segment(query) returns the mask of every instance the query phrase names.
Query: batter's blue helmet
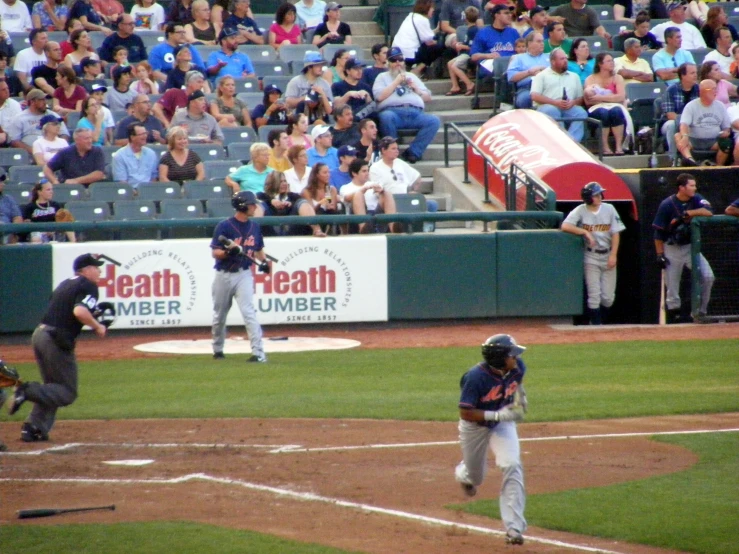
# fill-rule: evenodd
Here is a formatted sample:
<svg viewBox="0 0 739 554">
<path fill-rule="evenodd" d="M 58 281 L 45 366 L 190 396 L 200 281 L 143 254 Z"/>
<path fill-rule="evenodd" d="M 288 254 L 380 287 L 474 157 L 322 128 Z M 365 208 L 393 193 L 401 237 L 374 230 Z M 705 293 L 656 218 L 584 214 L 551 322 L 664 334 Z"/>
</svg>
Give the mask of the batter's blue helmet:
<svg viewBox="0 0 739 554">
<path fill-rule="evenodd" d="M 233 195 L 231 202 L 234 209 L 241 212 L 246 212 L 249 205 L 256 205 L 257 203 L 256 197 L 253 192 L 249 191 L 241 191 Z"/>
<path fill-rule="evenodd" d="M 526 348 L 517 344 L 514 338 L 507 334 L 498 334 L 488 338 L 481 346 L 482 355 L 486 362 L 492 367 L 501 368 L 505 367 L 506 359 L 510 356 L 518 356 L 524 352 Z"/>
<path fill-rule="evenodd" d="M 593 204 L 593 195 L 600 194 L 604 198 L 605 198 L 604 194 L 605 190 L 599 183 L 595 182 L 591 182 L 586 184 L 581 191 L 581 196 L 583 200 L 586 204 Z"/>
</svg>

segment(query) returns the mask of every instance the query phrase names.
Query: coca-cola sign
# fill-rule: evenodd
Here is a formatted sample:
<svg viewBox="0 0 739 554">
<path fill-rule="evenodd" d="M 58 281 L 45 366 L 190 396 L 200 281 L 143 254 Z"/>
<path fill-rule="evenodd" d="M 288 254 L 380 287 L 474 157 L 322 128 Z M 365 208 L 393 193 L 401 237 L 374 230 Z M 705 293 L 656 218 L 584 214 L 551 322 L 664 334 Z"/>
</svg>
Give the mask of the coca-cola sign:
<svg viewBox="0 0 739 554">
<path fill-rule="evenodd" d="M 493 161 L 503 174 L 507 175 L 512 164 L 537 177 L 554 190 L 558 201 L 580 201 L 580 189 L 590 181 L 599 181 L 607 190 L 610 186 L 617 195 L 608 198 L 634 199 L 625 183 L 608 167 L 601 163 L 579 144 L 571 139 L 558 123 L 547 116 L 534 110 L 517 109 L 500 113 L 489 120 L 478 129 L 471 141 Z M 488 172 L 488 190 L 501 204 L 505 204 L 505 183 L 503 177 L 484 162 L 483 158 L 469 146 L 468 150 L 469 172 L 480 184 L 484 184 L 484 171 Z M 525 194 L 518 194 L 516 205 L 519 210 L 525 209 Z"/>
</svg>

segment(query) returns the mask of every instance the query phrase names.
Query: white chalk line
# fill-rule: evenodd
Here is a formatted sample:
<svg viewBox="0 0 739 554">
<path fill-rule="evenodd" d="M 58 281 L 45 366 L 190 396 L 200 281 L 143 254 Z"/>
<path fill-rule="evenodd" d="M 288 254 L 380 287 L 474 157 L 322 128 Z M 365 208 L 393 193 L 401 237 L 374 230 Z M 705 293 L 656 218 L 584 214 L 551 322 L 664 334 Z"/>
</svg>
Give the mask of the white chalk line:
<svg viewBox="0 0 739 554">
<path fill-rule="evenodd" d="M 0 478 L 0 482 L 57 483 L 108 484 L 124 485 L 129 484 L 178 484 L 190 481 L 198 480 L 227 485 L 233 485 L 256 491 L 263 492 L 304 501 L 319 502 L 366 512 L 380 514 L 441 527 L 460 529 L 487 535 L 504 536 L 504 532 L 476 525 L 461 523 L 414 513 L 391 509 L 319 495 L 312 493 L 304 493 L 233 479 L 216 477 L 201 473 L 196 473 L 174 478 L 129 479 L 91 478 L 53 478 L 37 479 L 23 478 L 19 479 L 7 478 Z M 589 552 L 607 554 L 624 554 L 620 552 L 544 538 L 526 535 L 526 541 L 575 550 Z"/>
<path fill-rule="evenodd" d="M 281 445 L 210 443 L 86 443 L 82 442 L 72 443 L 32 451 L 18 452 L 0 452 L 0 456 L 34 456 L 85 447 L 106 448 L 132 448 L 169 449 L 182 448 L 205 449 L 263 449 L 272 454 L 367 450 L 380 449 L 395 449 L 458 445 L 460 441 L 433 441 L 427 442 L 402 443 L 323 447 L 302 447 L 302 445 Z M 739 428 L 729 428 L 725 429 L 714 429 L 642 432 L 555 436 L 520 438 L 520 442 L 535 442 L 569 440 L 586 440 L 604 438 L 622 438 L 714 433 L 739 432 Z"/>
</svg>

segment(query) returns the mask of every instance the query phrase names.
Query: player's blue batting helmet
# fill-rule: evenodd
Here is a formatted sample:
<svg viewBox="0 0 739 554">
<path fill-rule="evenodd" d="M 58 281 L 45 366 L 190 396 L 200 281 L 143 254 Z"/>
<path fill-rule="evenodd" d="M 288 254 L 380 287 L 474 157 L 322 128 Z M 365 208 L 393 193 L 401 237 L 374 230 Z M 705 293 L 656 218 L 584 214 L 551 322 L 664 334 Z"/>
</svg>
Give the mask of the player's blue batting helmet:
<svg viewBox="0 0 739 554">
<path fill-rule="evenodd" d="M 490 337 L 482 344 L 482 355 L 486 362 L 493 367 L 500 368 L 505 367 L 506 359 L 510 356 L 518 356 L 524 352 L 526 348 L 517 344 L 514 338 L 507 334 L 498 334 Z"/>
<path fill-rule="evenodd" d="M 599 194 L 604 198 L 604 194 L 605 190 L 599 183 L 595 182 L 591 182 L 586 184 L 581 191 L 581 196 L 583 200 L 586 204 L 593 204 L 593 196 Z"/>
<path fill-rule="evenodd" d="M 241 212 L 246 212 L 249 205 L 256 205 L 257 202 L 256 197 L 253 192 L 249 191 L 241 191 L 233 195 L 231 202 L 234 209 Z"/>
</svg>

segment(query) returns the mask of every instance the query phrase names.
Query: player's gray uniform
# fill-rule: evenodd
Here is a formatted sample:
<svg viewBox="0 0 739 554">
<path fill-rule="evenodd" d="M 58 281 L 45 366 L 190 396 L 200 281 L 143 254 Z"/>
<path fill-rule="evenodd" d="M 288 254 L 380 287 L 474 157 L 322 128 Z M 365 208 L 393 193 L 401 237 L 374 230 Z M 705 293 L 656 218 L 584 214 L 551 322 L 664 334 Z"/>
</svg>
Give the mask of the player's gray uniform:
<svg viewBox="0 0 739 554">
<path fill-rule="evenodd" d="M 223 248 L 218 239 L 220 236 L 224 236 L 243 248 L 244 254 L 229 254 L 224 260 L 216 260 L 215 267 L 216 273 L 212 287 L 213 312 L 212 335 L 214 354 L 222 353 L 225 340 L 226 318 L 235 297 L 244 320 L 253 355 L 261 358 L 265 357 L 262 339 L 262 330 L 258 321 L 253 301 L 254 284 L 251 269 L 254 253 L 263 250 L 263 239 L 259 225 L 251 220 L 242 222 L 233 217 L 219 223 L 215 230 L 211 248 Z"/>
<path fill-rule="evenodd" d="M 587 205 L 582 204 L 571 211 L 564 222 L 589 231 L 596 242 L 596 246 L 591 247 L 586 244 L 584 254 L 584 270 L 587 293 L 587 305 L 590 310 L 597 310 L 601 305 L 608 308 L 614 303 L 617 278 L 617 271 L 616 267 L 608 269 L 607 264 L 612 246 L 612 236 L 623 231 L 625 227 L 614 207 L 610 204 L 602 203 L 595 212 L 588 210 Z"/>
<path fill-rule="evenodd" d="M 516 424 L 512 422 L 498 423 L 493 429 L 460 419 L 458 427 L 463 456 L 463 461 L 456 466 L 455 477 L 458 482 L 478 486 L 483 482 L 487 469 L 487 460 L 488 444 L 494 455 L 497 467 L 501 468 L 503 475 L 499 505 L 502 519 L 506 529 L 516 529 L 522 533 L 526 530 L 527 524 L 524 514 L 526 494 Z"/>
</svg>

